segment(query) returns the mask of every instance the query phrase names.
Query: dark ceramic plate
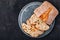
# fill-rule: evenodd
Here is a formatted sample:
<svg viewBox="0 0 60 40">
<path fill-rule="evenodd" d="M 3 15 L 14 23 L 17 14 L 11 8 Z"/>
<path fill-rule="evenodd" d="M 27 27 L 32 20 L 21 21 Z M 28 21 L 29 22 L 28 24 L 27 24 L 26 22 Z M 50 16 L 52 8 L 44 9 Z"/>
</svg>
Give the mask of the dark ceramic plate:
<svg viewBox="0 0 60 40">
<path fill-rule="evenodd" d="M 23 33 L 27 34 L 26 35 L 31 37 L 31 36 L 24 32 L 22 28 L 21 29 L 21 24 L 26 22 L 26 21 L 33 13 L 34 9 L 35 9 L 41 5 L 43 3 L 41 2 L 32 2 L 28 4 L 23 7 L 20 12 L 18 18 L 18 22 L 19 26 Z M 38 37 L 36 38 L 41 38 L 45 36 L 51 32 L 54 26 L 55 22 L 55 21 L 50 25 L 50 29 L 48 30 Z"/>
</svg>

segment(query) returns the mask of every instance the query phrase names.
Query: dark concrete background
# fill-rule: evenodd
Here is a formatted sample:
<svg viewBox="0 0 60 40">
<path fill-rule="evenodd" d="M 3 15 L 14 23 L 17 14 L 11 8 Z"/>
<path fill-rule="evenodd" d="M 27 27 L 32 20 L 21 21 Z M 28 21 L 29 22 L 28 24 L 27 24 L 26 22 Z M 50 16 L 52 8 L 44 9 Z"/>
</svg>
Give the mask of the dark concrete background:
<svg viewBox="0 0 60 40">
<path fill-rule="evenodd" d="M 20 29 L 18 25 L 18 15 L 23 6 L 24 6 L 29 3 L 32 2 L 37 1 L 42 2 L 46 0 L 1 0 L 0 1 L 0 40 L 60 40 L 60 17 L 59 19 L 60 15 L 60 14 L 56 17 L 56 21 L 55 26 L 51 33 L 50 33 L 46 36 L 40 39 L 39 38 L 37 39 L 31 38 L 25 35 Z M 47 1 L 51 2 L 60 12 L 60 0 L 47 0 Z"/>
</svg>

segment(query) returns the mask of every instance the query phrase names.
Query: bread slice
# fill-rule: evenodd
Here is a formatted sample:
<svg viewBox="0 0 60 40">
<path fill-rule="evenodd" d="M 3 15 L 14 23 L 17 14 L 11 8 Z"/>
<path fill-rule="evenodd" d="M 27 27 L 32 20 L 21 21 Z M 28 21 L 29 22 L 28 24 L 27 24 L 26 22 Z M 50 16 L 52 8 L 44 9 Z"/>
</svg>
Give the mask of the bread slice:
<svg viewBox="0 0 60 40">
<path fill-rule="evenodd" d="M 45 32 L 43 31 L 37 30 L 36 28 L 32 26 L 32 27 L 24 23 L 22 23 L 22 29 L 31 36 L 33 37 L 37 37 L 42 34 Z"/>
<path fill-rule="evenodd" d="M 37 37 L 43 34 L 45 32 L 43 31 L 36 30 L 35 32 L 31 32 L 30 36 L 31 35 L 33 37 Z"/>
<path fill-rule="evenodd" d="M 28 25 L 30 21 L 30 24 L 32 27 L 33 25 L 39 30 L 45 31 L 49 29 L 49 26 L 39 18 L 34 14 L 33 14 L 29 20 L 29 22 L 27 22 Z"/>
<path fill-rule="evenodd" d="M 40 6 L 34 10 L 34 12 L 36 15 L 38 17 L 48 24 L 51 25 L 53 21 L 58 14 L 58 10 L 50 3 L 48 1 L 44 1 L 41 6 Z"/>
<path fill-rule="evenodd" d="M 45 33 L 43 32 L 49 29 L 49 26 L 39 18 L 34 14 L 25 22 L 28 24 L 22 23 L 22 29 L 27 33 L 33 37 L 37 37 L 42 34 Z"/>
</svg>

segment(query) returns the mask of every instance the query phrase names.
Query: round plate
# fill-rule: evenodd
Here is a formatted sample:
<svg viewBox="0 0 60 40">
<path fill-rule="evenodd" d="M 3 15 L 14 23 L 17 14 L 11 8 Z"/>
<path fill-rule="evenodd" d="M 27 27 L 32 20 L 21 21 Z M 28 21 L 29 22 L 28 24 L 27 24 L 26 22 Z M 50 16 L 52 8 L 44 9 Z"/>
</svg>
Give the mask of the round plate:
<svg viewBox="0 0 60 40">
<path fill-rule="evenodd" d="M 30 15 L 32 15 L 34 10 L 42 4 L 42 2 L 32 2 L 28 4 L 23 7 L 20 12 L 18 18 L 18 22 L 19 26 L 22 31 L 22 32 L 31 37 L 31 36 L 24 32 L 24 31 L 21 26 L 22 23 L 26 23 L 26 20 L 32 16 Z M 38 37 L 36 38 L 41 38 L 45 36 L 51 32 L 54 26 L 55 22 L 54 20 L 53 22 L 50 26 L 49 30 L 48 30 Z"/>
</svg>

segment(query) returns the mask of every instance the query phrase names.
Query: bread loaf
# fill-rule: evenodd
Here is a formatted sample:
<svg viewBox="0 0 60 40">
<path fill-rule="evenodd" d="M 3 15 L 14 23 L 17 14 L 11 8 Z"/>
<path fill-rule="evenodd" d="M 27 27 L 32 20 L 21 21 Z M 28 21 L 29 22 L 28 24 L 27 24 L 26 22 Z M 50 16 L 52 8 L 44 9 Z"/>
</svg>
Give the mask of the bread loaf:
<svg viewBox="0 0 60 40">
<path fill-rule="evenodd" d="M 48 1 L 44 1 L 41 6 L 40 6 L 34 10 L 34 12 L 36 15 L 36 16 L 40 18 L 45 22 L 50 25 L 51 25 L 53 21 L 58 14 L 58 10 L 50 3 Z"/>
</svg>

